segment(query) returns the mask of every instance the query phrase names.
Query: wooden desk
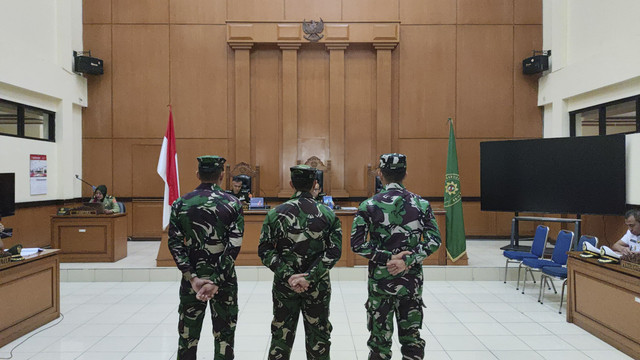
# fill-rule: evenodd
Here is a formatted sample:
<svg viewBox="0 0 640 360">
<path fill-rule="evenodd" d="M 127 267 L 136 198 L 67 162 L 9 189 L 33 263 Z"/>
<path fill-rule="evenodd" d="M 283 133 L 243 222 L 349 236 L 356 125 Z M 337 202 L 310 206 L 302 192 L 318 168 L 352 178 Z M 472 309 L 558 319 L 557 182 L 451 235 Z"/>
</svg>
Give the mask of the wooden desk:
<svg viewBox="0 0 640 360">
<path fill-rule="evenodd" d="M 599 263 L 594 259 L 587 259 L 579 257 L 579 252 L 570 252 L 567 265 L 568 271 L 568 279 L 567 322 L 572 322 L 635 359 L 640 359 L 640 273 L 623 268 L 619 265 L 603 264 Z"/>
<path fill-rule="evenodd" d="M 69 215 L 59 216 L 55 215 L 51 217 L 51 247 L 61 249 L 61 262 L 114 262 L 127 256 L 127 213 L 122 214 L 104 215 Z"/>
<path fill-rule="evenodd" d="M 1 347 L 39 327 L 59 317 L 60 312 L 59 279 L 59 250 L 47 250 L 18 262 L 13 262 L 0 266 L 0 303 L 2 307 L 0 314 L 0 347 Z"/>
</svg>

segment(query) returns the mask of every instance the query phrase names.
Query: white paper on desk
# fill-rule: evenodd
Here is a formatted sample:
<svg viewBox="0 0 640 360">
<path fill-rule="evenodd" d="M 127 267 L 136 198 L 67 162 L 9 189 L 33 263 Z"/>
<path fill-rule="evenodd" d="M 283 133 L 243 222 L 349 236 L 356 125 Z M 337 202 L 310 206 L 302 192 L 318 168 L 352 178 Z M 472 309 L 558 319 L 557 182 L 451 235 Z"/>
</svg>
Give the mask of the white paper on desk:
<svg viewBox="0 0 640 360">
<path fill-rule="evenodd" d="M 359 209 L 356 207 L 341 207 L 341 210 L 354 211 Z"/>
<path fill-rule="evenodd" d="M 37 254 L 39 251 L 43 251 L 43 249 L 39 248 L 22 248 L 21 251 L 20 255 L 23 257 L 25 257 Z"/>
</svg>

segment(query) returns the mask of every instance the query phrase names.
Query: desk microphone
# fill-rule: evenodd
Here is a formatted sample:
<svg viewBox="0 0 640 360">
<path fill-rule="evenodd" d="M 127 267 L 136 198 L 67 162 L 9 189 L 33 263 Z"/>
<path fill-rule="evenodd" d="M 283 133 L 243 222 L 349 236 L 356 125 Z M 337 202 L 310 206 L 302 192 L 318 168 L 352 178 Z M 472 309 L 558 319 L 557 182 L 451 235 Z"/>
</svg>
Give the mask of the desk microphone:
<svg viewBox="0 0 640 360">
<path fill-rule="evenodd" d="M 76 174 L 75 177 L 77 179 L 84 183 L 92 188 L 92 192 L 93 190 L 95 193 L 96 187 L 97 186 L 94 186 L 86 181 L 79 177 L 80 176 Z"/>
</svg>

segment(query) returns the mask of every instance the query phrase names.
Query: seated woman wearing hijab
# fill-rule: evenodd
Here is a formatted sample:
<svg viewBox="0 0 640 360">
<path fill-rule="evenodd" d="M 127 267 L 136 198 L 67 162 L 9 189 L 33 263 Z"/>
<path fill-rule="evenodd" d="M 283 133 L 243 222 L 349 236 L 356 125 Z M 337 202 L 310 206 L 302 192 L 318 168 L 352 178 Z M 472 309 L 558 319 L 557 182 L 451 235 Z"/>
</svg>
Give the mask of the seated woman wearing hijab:
<svg viewBox="0 0 640 360">
<path fill-rule="evenodd" d="M 91 202 L 99 202 L 103 203 L 104 207 L 104 213 L 107 214 L 120 213 L 120 208 L 115 197 L 107 194 L 107 187 L 104 185 L 99 185 L 95 190 Z"/>
</svg>

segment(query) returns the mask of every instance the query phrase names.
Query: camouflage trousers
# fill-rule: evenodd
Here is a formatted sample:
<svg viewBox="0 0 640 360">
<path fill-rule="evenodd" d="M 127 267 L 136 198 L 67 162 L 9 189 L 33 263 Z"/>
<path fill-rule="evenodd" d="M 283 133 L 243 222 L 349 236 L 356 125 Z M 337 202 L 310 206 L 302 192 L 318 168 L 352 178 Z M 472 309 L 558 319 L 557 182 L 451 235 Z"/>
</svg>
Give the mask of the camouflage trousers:
<svg viewBox="0 0 640 360">
<path fill-rule="evenodd" d="M 307 359 L 321 360 L 330 359 L 330 334 L 332 330 L 332 326 L 329 320 L 329 312 L 331 293 L 330 283 L 328 279 L 322 290 L 318 290 L 317 287 L 310 287 L 308 291 L 298 294 L 283 284 L 274 282 L 272 293 L 273 301 L 273 318 L 271 326 L 272 337 L 268 360 L 289 360 L 294 340 L 300 312 L 302 312 L 305 332 L 305 343 Z"/>
<path fill-rule="evenodd" d="M 369 360 L 387 360 L 392 358 L 393 317 L 395 313 L 398 329 L 398 336 L 401 346 L 402 360 L 419 360 L 424 358 L 425 341 L 420 336 L 420 330 L 422 326 L 424 303 L 420 297 L 402 297 L 374 295 L 370 294 L 365 306 L 367 311 L 367 327 L 370 332 L 370 336 L 367 344 L 370 350 Z"/>
<path fill-rule="evenodd" d="M 215 342 L 214 360 L 221 360 L 234 359 L 234 338 L 238 312 L 237 291 L 237 281 L 232 283 L 227 283 L 220 287 L 218 292 L 208 303 L 210 309 L 213 326 L 213 334 Z M 180 290 L 179 319 L 178 326 L 179 336 L 177 360 L 195 360 L 197 355 L 197 348 L 200 337 L 201 330 L 206 311 L 207 303 L 196 299 L 196 293 L 192 288 L 189 282 L 182 280 Z"/>
</svg>

